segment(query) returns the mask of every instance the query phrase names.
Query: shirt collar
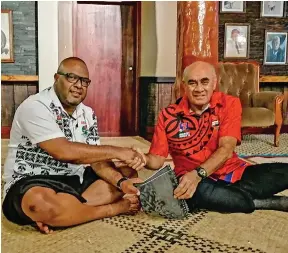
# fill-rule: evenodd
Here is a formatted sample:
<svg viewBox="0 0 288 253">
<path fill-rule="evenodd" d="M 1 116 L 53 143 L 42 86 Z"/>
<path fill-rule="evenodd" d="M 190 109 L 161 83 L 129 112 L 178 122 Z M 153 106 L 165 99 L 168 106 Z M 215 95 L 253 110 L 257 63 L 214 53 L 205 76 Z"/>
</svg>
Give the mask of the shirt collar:
<svg viewBox="0 0 288 253">
<path fill-rule="evenodd" d="M 188 96 L 184 95 L 178 105 L 175 112 L 178 113 L 182 112 L 186 115 L 187 115 L 191 114 L 189 106 Z M 219 106 L 223 106 L 222 95 L 222 93 L 220 92 L 213 92 L 211 99 L 210 98 L 209 108 L 214 108 L 218 105 Z M 193 115 L 193 112 L 192 113 Z"/>
<path fill-rule="evenodd" d="M 49 94 L 52 100 L 55 105 L 55 106 L 60 107 L 62 111 L 69 115 L 63 107 L 55 91 L 54 86 L 51 86 L 49 92 Z M 75 119 L 79 118 L 84 112 L 83 106 L 82 102 L 75 108 L 77 109 L 73 112 L 72 117 Z"/>
</svg>

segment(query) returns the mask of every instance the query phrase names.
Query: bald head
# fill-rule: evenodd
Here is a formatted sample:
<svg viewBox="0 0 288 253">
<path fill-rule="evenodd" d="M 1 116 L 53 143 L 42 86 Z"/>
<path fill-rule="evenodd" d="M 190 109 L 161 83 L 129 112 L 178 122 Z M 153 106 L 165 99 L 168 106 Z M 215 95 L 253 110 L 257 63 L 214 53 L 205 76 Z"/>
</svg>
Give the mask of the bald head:
<svg viewBox="0 0 288 253">
<path fill-rule="evenodd" d="M 185 83 L 184 87 L 186 96 L 187 96 L 189 101 L 190 107 L 195 113 L 200 113 L 209 103 L 213 93 L 216 87 L 216 83 L 217 81 L 215 68 L 210 64 L 206 62 L 201 61 L 197 61 L 186 67 L 183 74 L 183 79 Z"/>
<path fill-rule="evenodd" d="M 88 73 L 88 69 L 86 63 L 81 59 L 77 57 L 70 57 L 65 59 L 59 64 L 59 66 L 57 72 L 70 72 L 66 70 L 72 68 L 78 66 L 87 70 Z"/>
<path fill-rule="evenodd" d="M 185 68 L 183 74 L 183 79 L 185 83 L 188 83 L 189 79 L 189 76 L 191 73 L 204 72 L 208 75 L 206 76 L 210 76 L 214 79 L 216 79 L 216 73 L 215 69 L 213 65 L 207 62 L 201 61 L 196 61 Z"/>
</svg>

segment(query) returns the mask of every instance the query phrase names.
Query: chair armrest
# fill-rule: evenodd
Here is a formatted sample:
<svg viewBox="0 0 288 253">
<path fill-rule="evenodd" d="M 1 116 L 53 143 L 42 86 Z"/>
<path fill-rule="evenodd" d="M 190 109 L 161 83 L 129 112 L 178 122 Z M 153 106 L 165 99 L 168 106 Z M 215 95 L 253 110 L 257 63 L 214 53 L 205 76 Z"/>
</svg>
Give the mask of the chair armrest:
<svg viewBox="0 0 288 253">
<path fill-rule="evenodd" d="M 284 99 L 284 95 L 283 94 L 279 92 L 269 91 L 265 91 L 261 92 L 255 93 L 252 95 L 252 106 L 255 107 L 263 107 L 269 109 L 275 113 L 275 114 L 280 112 L 281 115 L 282 111 L 282 104 Z"/>
</svg>

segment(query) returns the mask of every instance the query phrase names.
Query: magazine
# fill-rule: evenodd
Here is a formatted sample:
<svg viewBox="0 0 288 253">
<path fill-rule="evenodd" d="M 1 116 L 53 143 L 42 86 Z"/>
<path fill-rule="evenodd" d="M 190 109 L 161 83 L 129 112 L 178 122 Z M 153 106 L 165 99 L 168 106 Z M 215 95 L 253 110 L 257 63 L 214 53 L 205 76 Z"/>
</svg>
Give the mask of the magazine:
<svg viewBox="0 0 288 253">
<path fill-rule="evenodd" d="M 175 199 L 173 195 L 174 191 L 178 185 L 178 181 L 173 170 L 170 165 L 166 165 L 155 173 L 150 177 L 143 182 L 134 185 L 140 190 L 140 199 L 141 205 L 144 211 L 152 215 L 162 216 L 167 218 L 180 219 L 184 218 L 188 215 L 189 209 L 187 204 L 185 200 L 181 199 Z"/>
</svg>

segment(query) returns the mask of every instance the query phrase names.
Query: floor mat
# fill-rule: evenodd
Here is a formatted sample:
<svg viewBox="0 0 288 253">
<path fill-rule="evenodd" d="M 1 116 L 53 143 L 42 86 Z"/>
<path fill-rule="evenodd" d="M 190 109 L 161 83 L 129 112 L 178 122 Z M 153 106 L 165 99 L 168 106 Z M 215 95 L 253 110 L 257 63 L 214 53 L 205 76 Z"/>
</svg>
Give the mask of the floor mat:
<svg viewBox="0 0 288 253">
<path fill-rule="evenodd" d="M 185 220 L 170 220 L 162 218 L 149 216 L 144 213 L 139 213 L 134 216 L 119 216 L 95 221 L 63 230 L 59 230 L 50 235 L 43 235 L 30 226 L 19 226 L 11 223 L 2 215 L 2 252 L 9 253 L 21 253 L 25 252 L 34 253 L 54 253 L 58 252 L 85 253 L 137 253 L 155 252 L 188 253 L 215 253 L 219 252 L 234 253 L 251 252 L 264 253 L 286 253 L 288 246 L 288 213 L 273 211 L 256 211 L 251 214 L 224 214 L 199 210 L 191 214 Z M 139 137 L 116 137 L 114 138 L 101 138 L 102 144 L 125 146 L 135 145 L 145 152 L 149 150 L 149 142 Z M 7 141 L 2 141 L 2 160 L 7 152 Z M 139 176 L 144 179 L 154 171 L 142 170 Z M 168 159 L 167 163 L 172 163 Z"/>
<path fill-rule="evenodd" d="M 263 134 L 255 135 L 257 134 L 245 135 L 244 134 L 241 145 L 236 147 L 236 153 L 241 157 L 259 156 L 264 157 L 269 157 L 284 156 L 288 157 L 288 134 L 285 133 L 280 135 L 280 143 L 279 147 L 274 147 L 274 135 Z"/>
</svg>

